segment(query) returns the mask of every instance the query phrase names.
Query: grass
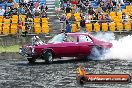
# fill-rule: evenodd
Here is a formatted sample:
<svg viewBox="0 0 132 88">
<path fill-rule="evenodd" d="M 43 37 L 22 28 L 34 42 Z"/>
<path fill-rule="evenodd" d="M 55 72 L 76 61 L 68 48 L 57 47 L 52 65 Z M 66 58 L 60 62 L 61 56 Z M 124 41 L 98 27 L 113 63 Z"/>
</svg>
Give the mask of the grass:
<svg viewBox="0 0 132 88">
<path fill-rule="evenodd" d="M 0 46 L 0 53 L 5 52 L 19 52 L 19 50 L 20 46 L 18 45 L 15 45 L 11 46 Z"/>
</svg>

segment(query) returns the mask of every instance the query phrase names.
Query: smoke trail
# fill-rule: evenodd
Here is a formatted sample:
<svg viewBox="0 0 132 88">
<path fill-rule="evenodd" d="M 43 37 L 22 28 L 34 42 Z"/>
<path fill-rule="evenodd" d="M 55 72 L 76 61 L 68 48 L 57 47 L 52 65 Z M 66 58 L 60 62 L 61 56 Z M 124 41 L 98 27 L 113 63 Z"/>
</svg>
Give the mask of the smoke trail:
<svg viewBox="0 0 132 88">
<path fill-rule="evenodd" d="M 103 57 L 100 58 L 103 59 L 116 59 L 131 60 L 132 58 L 132 35 L 125 36 L 121 38 L 118 40 L 115 39 L 114 33 L 100 33 L 102 32 L 95 34 L 96 37 L 102 40 L 108 41 L 112 43 L 113 45 L 113 46 L 106 54 L 106 51 Z M 96 51 L 94 54 L 96 55 Z"/>
</svg>

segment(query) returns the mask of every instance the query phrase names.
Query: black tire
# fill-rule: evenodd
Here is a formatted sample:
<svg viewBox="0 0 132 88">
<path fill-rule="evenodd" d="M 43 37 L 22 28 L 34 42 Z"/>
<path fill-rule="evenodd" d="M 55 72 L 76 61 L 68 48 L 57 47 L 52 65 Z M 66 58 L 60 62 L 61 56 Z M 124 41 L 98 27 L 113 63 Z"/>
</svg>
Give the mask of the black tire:
<svg viewBox="0 0 132 88">
<path fill-rule="evenodd" d="M 34 62 L 35 64 L 36 59 L 32 58 L 27 58 L 29 63 L 33 64 Z"/>
<path fill-rule="evenodd" d="M 49 64 L 53 63 L 53 55 L 51 51 L 48 50 L 44 52 L 44 55 L 45 61 L 48 65 Z"/>
<path fill-rule="evenodd" d="M 103 55 L 104 49 L 103 48 L 98 46 L 94 46 L 91 51 L 91 54 L 86 56 L 85 59 L 90 60 L 94 60 L 95 58 L 95 60 Z"/>
</svg>

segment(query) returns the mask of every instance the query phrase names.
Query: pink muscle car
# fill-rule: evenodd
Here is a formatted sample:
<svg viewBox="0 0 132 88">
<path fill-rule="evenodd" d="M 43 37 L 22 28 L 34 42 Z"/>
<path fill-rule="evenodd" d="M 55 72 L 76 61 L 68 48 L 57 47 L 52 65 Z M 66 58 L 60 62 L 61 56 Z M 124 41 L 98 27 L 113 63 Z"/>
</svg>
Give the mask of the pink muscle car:
<svg viewBox="0 0 132 88">
<path fill-rule="evenodd" d="M 81 57 L 87 59 L 88 59 L 88 57 L 91 53 L 92 49 L 96 47 L 97 48 L 101 51 L 104 49 L 108 49 L 112 47 L 112 44 L 108 42 L 102 41 L 98 39 L 97 39 L 91 35 L 87 33 L 62 33 L 60 34 L 59 34 L 55 36 L 50 40 L 46 43 L 43 43 L 36 35 L 33 39 L 32 45 L 23 45 L 21 49 L 20 47 L 20 51 L 19 53 L 23 56 L 27 57 L 27 58 L 30 64 L 31 63 L 32 63 L 36 61 L 36 59 L 41 59 L 45 60 L 46 63 L 52 63 L 54 58 L 69 57 Z"/>
</svg>

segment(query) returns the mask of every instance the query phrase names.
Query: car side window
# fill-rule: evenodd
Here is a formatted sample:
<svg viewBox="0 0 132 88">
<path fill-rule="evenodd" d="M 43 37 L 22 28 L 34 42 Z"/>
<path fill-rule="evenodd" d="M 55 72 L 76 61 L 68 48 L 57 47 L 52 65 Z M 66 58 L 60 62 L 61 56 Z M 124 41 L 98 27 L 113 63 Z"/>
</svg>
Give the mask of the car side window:
<svg viewBox="0 0 132 88">
<path fill-rule="evenodd" d="M 65 42 L 77 42 L 77 38 L 73 36 L 67 36 Z"/>
<path fill-rule="evenodd" d="M 84 35 L 80 35 L 79 38 L 79 42 L 92 42 L 92 41 L 89 37 Z"/>
</svg>

